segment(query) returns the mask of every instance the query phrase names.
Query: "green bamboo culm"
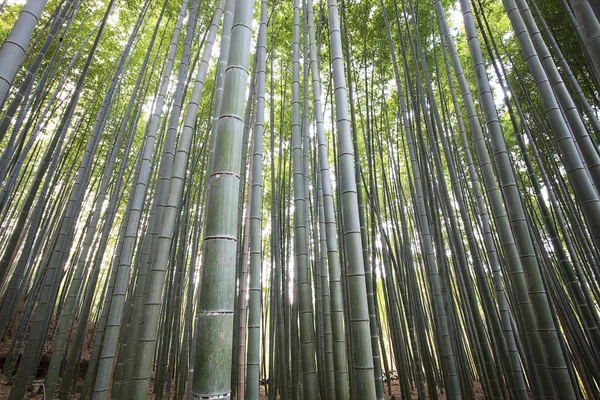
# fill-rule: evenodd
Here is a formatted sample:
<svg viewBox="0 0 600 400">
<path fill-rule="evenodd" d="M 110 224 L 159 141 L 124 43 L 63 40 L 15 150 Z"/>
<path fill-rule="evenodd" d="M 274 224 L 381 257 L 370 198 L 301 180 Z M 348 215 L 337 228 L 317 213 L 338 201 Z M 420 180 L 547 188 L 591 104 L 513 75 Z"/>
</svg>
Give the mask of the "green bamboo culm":
<svg viewBox="0 0 600 400">
<path fill-rule="evenodd" d="M 261 0 L 261 6 L 260 23 L 256 56 L 257 60 L 256 105 L 252 155 L 252 161 L 250 189 L 250 238 L 250 249 L 248 314 L 247 372 L 245 396 L 248 400 L 258 400 L 260 396 L 260 368 L 261 290 L 262 247 L 261 238 L 261 221 L 263 165 L 263 146 L 265 127 L 265 97 L 266 75 L 266 50 L 267 24 L 268 4 L 267 0 Z"/>
<path fill-rule="evenodd" d="M 230 372 L 232 365 L 234 283 L 237 240 L 237 218 L 239 181 L 244 117 L 245 90 L 248 79 L 248 68 L 252 34 L 251 28 L 254 9 L 254 0 L 237 0 L 235 6 L 228 63 L 224 73 L 223 97 L 218 122 L 212 133 L 215 137 L 215 155 L 209 178 L 206 206 L 211 211 L 206 217 L 204 237 L 198 318 L 192 395 L 196 398 L 217 399 L 229 399 L 231 391 Z"/>
<path fill-rule="evenodd" d="M 37 24 L 46 4 L 47 0 L 28 0 L 23 7 L 10 33 L 0 48 L 0 105 L 3 105 L 5 101 L 14 79 L 20 69 L 22 61 Z M 0 280 L 3 280 L 4 276 L 0 276 Z M 4 135 L 0 135 L 1 141 Z"/>
<path fill-rule="evenodd" d="M 296 267 L 298 293 L 299 339 L 303 397 L 308 398 L 316 398 L 318 386 L 317 380 L 314 319 L 312 301 L 312 294 L 309 271 L 309 255 L 306 216 L 308 209 L 306 204 L 302 142 L 302 133 L 300 109 L 300 0 L 294 0 L 292 54 L 292 123 L 291 127 L 294 210 L 294 263 Z"/>
<path fill-rule="evenodd" d="M 345 251 L 348 262 L 347 269 L 348 293 L 351 303 L 349 307 L 349 328 L 353 339 L 352 352 L 353 368 L 356 379 L 356 390 L 363 399 L 375 399 L 376 397 L 369 313 L 367 298 L 360 226 L 354 162 L 354 151 L 348 107 L 345 72 L 343 63 L 342 46 L 337 0 L 328 0 L 329 31 L 331 46 L 331 54 L 335 96 L 336 126 L 338 133 L 338 161 L 341 177 L 340 188 L 343 220 L 343 230 Z"/>
<path fill-rule="evenodd" d="M 347 361 L 341 277 L 337 239 L 336 221 L 328 149 L 324 126 L 321 77 L 321 70 L 319 64 L 319 56 L 317 49 L 315 23 L 312 0 L 306 0 L 306 9 L 309 40 L 310 66 L 312 80 L 313 102 L 313 111 L 316 128 L 317 154 L 318 168 L 321 182 L 324 212 L 327 264 L 329 275 L 330 299 L 330 315 L 332 331 L 335 391 L 337 399 L 347 399 L 349 395 L 348 380 L 348 365 Z"/>
</svg>

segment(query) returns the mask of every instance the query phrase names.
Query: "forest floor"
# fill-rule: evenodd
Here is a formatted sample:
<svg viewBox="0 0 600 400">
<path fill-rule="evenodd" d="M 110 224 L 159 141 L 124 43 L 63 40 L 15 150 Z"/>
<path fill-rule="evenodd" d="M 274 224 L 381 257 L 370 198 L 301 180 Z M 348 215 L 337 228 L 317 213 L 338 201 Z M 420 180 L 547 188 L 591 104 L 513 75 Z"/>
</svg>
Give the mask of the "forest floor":
<svg viewBox="0 0 600 400">
<path fill-rule="evenodd" d="M 40 371 L 38 371 L 38 378 L 34 380 L 32 386 L 30 387 L 31 391 L 28 391 L 25 398 L 29 400 L 44 400 L 43 385 L 45 370 L 40 377 Z M 11 380 L 0 373 L 0 399 L 8 399 L 12 386 Z M 385 400 L 398 400 L 402 399 L 398 380 L 393 380 L 391 383 L 391 396 L 388 391 L 387 384 L 385 386 L 386 391 L 385 396 Z M 484 399 L 484 395 L 480 384 L 477 381 L 474 386 L 475 399 Z M 79 398 L 79 390 L 73 390 L 69 395 L 68 400 L 74 400 Z M 446 400 L 446 396 L 444 392 L 438 389 L 438 400 Z M 261 399 L 265 400 L 268 398 L 264 393 L 264 386 L 261 386 Z M 411 394 L 411 399 L 418 399 L 418 393 L 414 390 Z M 83 381 L 83 376 L 80 374 L 78 385 L 78 389 L 79 389 Z M 154 400 L 154 395 L 149 393 L 148 400 Z M 4 359 L 4 355 L 0 354 L 0 360 Z"/>
<path fill-rule="evenodd" d="M 41 362 L 35 378 L 29 388 L 26 394 L 25 399 L 31 400 L 36 399 L 44 400 L 44 381 L 47 371 L 52 353 L 54 326 L 54 320 L 49 330 Z M 91 354 L 94 329 L 93 324 L 89 324 L 86 334 L 82 364 L 80 368 L 76 389 L 70 393 L 67 400 L 79 399 L 79 392 L 81 388 Z M 17 328 L 16 324 L 10 326 L 4 338 L 0 343 L 0 369 L 2 368 L 9 354 L 12 341 Z M 0 373 L 0 400 L 8 399 L 12 388 L 12 379 Z M 391 395 L 388 391 L 387 383 L 385 385 L 385 400 L 399 400 L 402 398 L 398 380 L 396 379 L 391 381 Z M 475 399 L 483 399 L 484 395 L 480 384 L 477 381 L 474 386 Z M 446 396 L 443 390 L 438 389 L 438 400 L 445 400 Z M 263 386 L 261 386 L 261 399 L 267 399 Z M 418 393 L 414 390 L 411 394 L 411 399 L 418 399 Z M 154 400 L 154 395 L 149 393 L 148 400 Z M 18 309 L 17 314 L 22 312 Z M 14 319 L 16 322 L 19 318 Z"/>
<path fill-rule="evenodd" d="M 36 399 L 40 400 L 44 399 L 43 390 L 43 378 L 34 380 L 31 390 L 27 392 L 26 399 L 31 400 Z M 11 382 L 6 376 L 0 374 L 0 399 L 8 399 L 12 387 Z M 399 400 L 402 398 L 398 380 L 391 381 L 391 396 L 387 390 L 387 384 L 385 387 L 386 391 L 385 396 L 385 400 Z M 484 395 L 480 385 L 477 381 L 474 386 L 475 399 L 484 399 Z M 78 391 L 72 391 L 69 395 L 68 400 L 74 400 L 79 398 L 79 394 Z M 445 400 L 446 396 L 444 392 L 438 389 L 438 400 Z M 418 395 L 416 391 L 411 392 L 411 399 L 418 399 Z M 268 397 L 264 395 L 264 387 L 261 387 L 261 399 L 265 400 Z M 149 400 L 153 400 L 155 395 L 149 394 Z M 80 377 L 78 387 L 82 382 L 84 378 Z"/>
<path fill-rule="evenodd" d="M 401 392 L 399 384 L 399 380 L 395 379 L 391 381 L 391 387 L 388 392 L 388 388 L 387 383 L 384 384 L 385 394 L 385 400 L 401 400 L 402 398 Z M 484 399 L 485 397 L 481 386 L 479 382 L 475 382 L 473 389 L 475 395 L 474 400 Z M 438 400 L 446 400 L 446 395 L 444 391 L 438 388 L 437 392 Z M 261 386 L 261 400 L 266 400 L 268 397 L 265 395 L 264 386 Z M 418 392 L 415 390 L 411 390 L 411 399 L 418 399 Z M 429 400 L 429 395 L 427 397 Z"/>
<path fill-rule="evenodd" d="M 50 326 L 44 347 L 44 351 L 35 378 L 30 385 L 24 399 L 45 399 L 44 394 L 44 381 L 51 358 L 54 341 L 55 321 L 53 320 Z M 9 326 L 6 334 L 0 344 L 0 369 L 2 369 L 9 355 L 13 339 L 17 329 L 17 321 L 19 321 L 23 306 L 21 306 L 17 311 L 17 317 L 13 319 L 13 324 Z M 82 384 L 91 355 L 94 327 L 91 322 L 87 327 L 82 357 L 77 385 L 78 390 Z M 8 399 L 12 386 L 12 378 L 0 373 L 0 400 Z M 74 389 L 69 395 L 67 400 L 79 399 L 79 396 Z M 21 343 L 25 343 L 29 332 L 28 331 Z"/>
</svg>

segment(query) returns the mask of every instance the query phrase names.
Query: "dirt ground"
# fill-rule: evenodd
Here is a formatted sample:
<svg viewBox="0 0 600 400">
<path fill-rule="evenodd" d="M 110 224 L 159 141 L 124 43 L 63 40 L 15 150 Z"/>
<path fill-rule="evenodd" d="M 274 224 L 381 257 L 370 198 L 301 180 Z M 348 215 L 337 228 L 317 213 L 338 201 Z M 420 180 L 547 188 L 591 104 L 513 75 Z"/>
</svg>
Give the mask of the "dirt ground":
<svg viewBox="0 0 600 400">
<path fill-rule="evenodd" d="M 389 394 L 387 383 L 384 383 L 385 397 L 386 400 L 401 400 L 402 398 L 401 392 L 398 379 L 391 381 L 391 395 Z M 477 400 L 485 398 L 481 385 L 477 381 L 474 386 L 475 399 Z M 441 390 L 439 388 L 437 392 L 438 396 L 438 400 L 446 400 L 446 394 Z M 265 394 L 264 386 L 261 386 L 261 399 L 264 400 L 268 398 Z M 418 395 L 417 391 L 411 391 L 411 399 L 418 399 Z"/>
<path fill-rule="evenodd" d="M 29 388 L 25 397 L 27 399 L 44 399 L 44 381 L 50 361 L 54 339 L 55 325 L 55 321 L 52 321 L 44 347 L 44 352 L 36 376 Z M 82 356 L 82 363 L 79 370 L 78 385 L 82 384 L 91 354 L 94 329 L 93 324 L 90 323 L 87 328 L 85 337 L 84 348 Z M 17 317 L 13 319 L 13 324 L 9 327 L 5 336 L 0 343 L 0 369 L 2 368 L 10 350 L 11 344 L 17 328 L 17 322 L 23 309 L 22 305 L 17 311 Z M 12 379 L 0 373 L 0 400 L 8 399 L 12 386 Z M 67 400 L 78 399 L 78 393 L 74 393 L 70 394 Z"/>
<path fill-rule="evenodd" d="M 34 380 L 33 385 L 30 387 L 31 391 L 27 392 L 26 399 L 32 399 L 43 400 L 43 378 L 41 379 Z M 398 380 L 391 381 L 391 396 L 388 392 L 387 383 L 385 386 L 385 400 L 398 400 L 402 399 Z M 8 399 L 11 388 L 11 382 L 4 375 L 0 374 L 0 399 Z M 476 396 L 475 399 L 483 399 L 484 395 L 481 387 L 479 383 L 475 383 L 474 390 Z M 74 392 L 69 395 L 68 400 L 74 400 L 79 398 L 79 393 Z M 446 396 L 442 391 L 438 390 L 438 400 L 445 400 Z M 265 394 L 264 387 L 261 387 L 261 399 L 268 399 Z M 411 399 L 418 399 L 418 395 L 416 391 L 411 392 Z M 149 400 L 151 400 L 155 397 L 149 393 Z M 80 377 L 80 381 L 82 381 L 82 377 Z"/>
<path fill-rule="evenodd" d="M 385 400 L 398 400 L 402 399 L 401 392 L 398 379 L 391 381 L 391 395 L 389 394 L 387 384 L 384 384 L 385 396 Z M 475 382 L 473 389 L 475 395 L 475 399 L 483 399 L 485 398 L 483 390 L 479 382 Z M 438 387 L 437 394 L 439 400 L 446 400 L 446 393 Z M 417 390 L 411 390 L 411 399 L 418 399 L 418 394 Z M 426 390 L 427 392 L 427 385 Z"/>
<path fill-rule="evenodd" d="M 34 381 L 33 391 L 28 392 L 25 398 L 33 400 L 33 399 L 42 400 L 44 399 L 43 394 L 43 379 Z M 8 399 L 10 393 L 11 387 L 9 380 L 5 376 L 0 374 L 0 399 Z M 387 391 L 387 385 L 386 388 L 385 400 L 400 400 L 401 398 L 400 389 L 397 381 L 393 381 L 391 389 L 392 395 L 390 396 Z M 474 388 L 476 396 L 476 399 L 483 399 L 484 397 L 483 393 L 479 384 L 477 382 Z M 69 395 L 68 400 L 74 400 L 79 398 L 78 393 L 73 393 Z M 439 400 L 445 400 L 446 398 L 445 394 L 438 391 L 438 396 Z M 261 399 L 268 399 L 264 394 L 264 389 L 261 387 Z M 418 399 L 417 393 L 413 391 L 411 398 L 414 399 Z M 149 400 L 153 399 L 153 395 L 149 395 Z"/>
<path fill-rule="evenodd" d="M 43 394 L 43 379 L 34 380 L 32 387 L 32 391 L 28 392 L 25 398 L 33 400 L 34 399 L 40 400 L 44 399 Z M 11 388 L 11 383 L 5 376 L 0 374 L 0 399 L 7 399 L 9 396 Z M 399 385 L 397 380 L 391 382 L 391 397 L 388 393 L 386 384 L 385 389 L 386 391 L 385 396 L 385 400 L 399 400 L 402 398 Z M 474 387 L 476 399 L 484 399 L 484 395 L 481 386 L 477 382 Z M 79 398 L 78 393 L 70 393 L 68 400 L 74 400 Z M 438 400 L 446 400 L 446 395 L 442 392 L 438 390 Z M 411 392 L 411 399 L 418 399 L 418 395 L 417 392 Z M 264 393 L 264 387 L 261 387 L 261 399 L 267 399 Z M 154 396 L 149 395 L 149 400 L 153 399 Z"/>
<path fill-rule="evenodd" d="M 44 394 L 44 380 L 50 360 L 53 342 L 54 324 L 54 320 L 51 325 L 44 349 L 44 353 L 35 379 L 30 386 L 25 398 L 28 399 L 37 399 L 41 400 L 45 399 Z M 81 388 L 91 354 L 94 329 L 91 323 L 87 329 L 84 347 L 83 360 L 79 373 L 77 388 Z M 5 337 L 0 343 L 0 369 L 2 367 L 9 351 L 14 334 L 17 326 L 10 326 Z M 0 400 L 9 398 L 10 393 L 12 386 L 12 380 L 4 375 L 0 373 Z M 398 380 L 391 380 L 391 396 L 385 383 L 385 400 L 399 400 L 402 398 Z M 474 391 L 477 399 L 483 399 L 484 395 L 480 384 L 475 382 Z M 69 394 L 68 400 L 73 400 L 79 398 L 78 390 Z M 446 396 L 444 392 L 438 389 L 438 400 L 445 400 Z M 267 399 L 265 393 L 264 386 L 261 386 L 261 399 Z M 411 399 L 418 399 L 418 393 L 414 390 L 411 394 Z M 149 400 L 153 399 L 154 395 L 149 393 Z M 16 311 L 19 315 L 21 310 Z M 174 387 L 171 394 L 175 392 Z"/>
</svg>

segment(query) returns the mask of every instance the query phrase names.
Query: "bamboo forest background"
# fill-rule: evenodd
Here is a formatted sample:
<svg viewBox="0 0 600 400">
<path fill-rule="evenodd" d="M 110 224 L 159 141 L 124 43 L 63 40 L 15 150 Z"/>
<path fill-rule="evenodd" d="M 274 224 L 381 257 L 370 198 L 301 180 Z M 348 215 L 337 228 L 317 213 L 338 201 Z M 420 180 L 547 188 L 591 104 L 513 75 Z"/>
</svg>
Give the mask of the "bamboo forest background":
<svg viewBox="0 0 600 400">
<path fill-rule="evenodd" d="M 596 399 L 600 398 L 600 3 L 590 0 L 2 0 L 0 8 L 0 398 L 90 399 L 410 399 Z"/>
</svg>

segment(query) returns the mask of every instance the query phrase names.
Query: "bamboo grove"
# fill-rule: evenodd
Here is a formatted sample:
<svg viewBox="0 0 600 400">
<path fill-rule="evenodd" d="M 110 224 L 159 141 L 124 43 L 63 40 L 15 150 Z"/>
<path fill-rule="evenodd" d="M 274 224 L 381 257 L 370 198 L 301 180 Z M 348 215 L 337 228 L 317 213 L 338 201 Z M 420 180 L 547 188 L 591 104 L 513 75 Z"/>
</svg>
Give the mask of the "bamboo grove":
<svg viewBox="0 0 600 400">
<path fill-rule="evenodd" d="M 3 0 L 0 7 L 0 395 L 8 399 L 351 399 L 600 399 L 600 3 L 589 0 Z"/>
</svg>

